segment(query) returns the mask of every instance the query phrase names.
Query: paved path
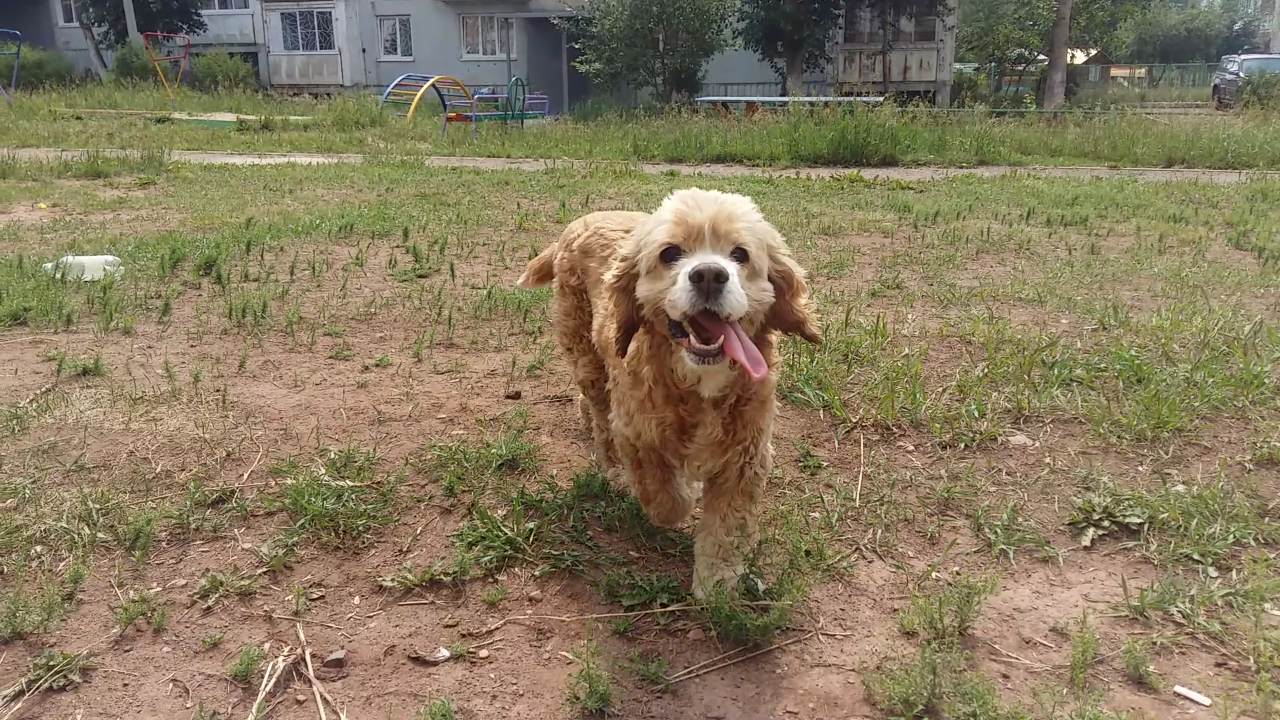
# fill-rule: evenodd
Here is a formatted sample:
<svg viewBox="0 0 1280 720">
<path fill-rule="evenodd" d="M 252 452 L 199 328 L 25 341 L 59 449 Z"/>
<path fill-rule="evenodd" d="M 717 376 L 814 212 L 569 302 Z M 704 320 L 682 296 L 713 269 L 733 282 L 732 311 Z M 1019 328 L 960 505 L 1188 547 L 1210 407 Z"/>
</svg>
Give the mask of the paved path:
<svg viewBox="0 0 1280 720">
<path fill-rule="evenodd" d="M 812 167 L 780 169 L 721 164 L 624 163 L 613 161 L 599 161 L 428 156 L 421 157 L 405 156 L 405 160 L 415 160 L 432 167 L 462 167 L 501 170 L 505 169 L 538 170 L 555 167 L 585 167 L 607 165 L 631 165 L 649 174 L 664 174 L 737 176 L 744 175 L 806 177 L 837 177 L 857 172 L 865 177 L 906 180 L 930 180 L 965 175 L 989 177 L 1015 173 L 1041 176 L 1064 177 L 1131 178 L 1144 181 L 1195 181 L 1226 184 L 1261 178 L 1275 180 L 1280 179 L 1280 171 L 1243 171 L 1143 168 L 1012 166 L 985 166 L 969 168 L 905 167 Z M 264 165 L 287 164 L 325 164 L 363 162 L 367 156 L 356 154 L 288 153 L 257 153 L 173 150 L 168 153 L 173 160 L 198 164 Z M 31 161 L 71 160 L 79 157 L 86 151 L 45 148 L 0 149 L 0 155 Z M 107 149 L 99 151 L 108 155 L 127 155 L 129 151 Z"/>
</svg>

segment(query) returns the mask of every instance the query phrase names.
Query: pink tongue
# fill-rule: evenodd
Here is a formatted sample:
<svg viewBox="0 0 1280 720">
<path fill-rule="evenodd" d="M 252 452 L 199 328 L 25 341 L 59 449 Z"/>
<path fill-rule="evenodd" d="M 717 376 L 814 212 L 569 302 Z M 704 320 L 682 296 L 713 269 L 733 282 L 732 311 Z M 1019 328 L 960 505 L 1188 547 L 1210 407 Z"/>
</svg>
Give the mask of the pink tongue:
<svg viewBox="0 0 1280 720">
<path fill-rule="evenodd" d="M 727 356 L 742 366 L 753 381 L 760 381 L 768 375 L 767 363 L 758 349 L 742 329 L 737 321 L 724 321 L 709 313 L 698 315 L 698 322 L 714 336 L 719 335 L 724 337 L 724 351 Z"/>
</svg>

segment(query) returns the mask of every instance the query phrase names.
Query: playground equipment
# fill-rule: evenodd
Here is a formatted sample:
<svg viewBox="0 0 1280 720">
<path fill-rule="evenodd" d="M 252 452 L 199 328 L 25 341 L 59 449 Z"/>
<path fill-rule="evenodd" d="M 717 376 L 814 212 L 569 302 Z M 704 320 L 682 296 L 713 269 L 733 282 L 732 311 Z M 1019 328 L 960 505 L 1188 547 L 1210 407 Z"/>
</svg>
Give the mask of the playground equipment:
<svg viewBox="0 0 1280 720">
<path fill-rule="evenodd" d="M 456 100 L 446 103 L 444 122 L 470 122 L 472 138 L 475 138 L 477 123 L 483 121 L 498 121 L 509 124 L 517 121 L 522 129 L 526 119 L 541 119 L 547 116 L 549 109 L 549 100 L 545 94 L 530 94 L 524 81 L 518 77 L 513 77 L 508 83 L 505 94 L 489 93 L 475 93 L 469 102 Z M 451 110 L 455 107 L 460 109 L 456 111 Z"/>
<path fill-rule="evenodd" d="M 180 83 L 188 55 L 191 43 L 190 37 L 184 34 L 175 34 L 155 32 L 144 32 L 142 34 L 146 50 L 172 102 L 176 101 L 176 89 Z M 177 70 L 175 78 L 171 85 L 163 70 L 161 63 L 177 61 Z M 164 53 L 157 56 L 157 52 Z"/>
<path fill-rule="evenodd" d="M 13 66 L 7 89 L 3 78 L 0 78 L 0 93 L 8 104 L 12 105 L 13 95 L 16 91 L 16 82 L 21 50 L 23 42 L 22 34 L 16 30 L 0 28 L 0 57 L 13 55 Z M 12 50 L 7 49 L 10 43 L 15 44 Z"/>
<path fill-rule="evenodd" d="M 478 122 L 497 121 L 507 124 L 518 122 L 522 128 L 525 120 L 545 118 L 549 111 L 549 100 L 545 94 L 528 93 L 524 80 L 516 76 L 508 82 L 505 93 L 484 92 L 474 93 L 458 80 L 450 76 L 411 74 L 401 76 L 388 85 L 381 98 L 380 104 L 392 104 L 409 105 L 405 120 L 410 121 L 427 91 L 432 89 L 440 101 L 442 114 L 441 134 L 445 134 L 449 123 L 467 122 L 471 124 L 474 138 Z"/>
<path fill-rule="evenodd" d="M 407 105 L 406 120 L 411 121 L 424 95 L 430 90 L 434 91 L 441 103 L 442 110 L 446 109 L 450 100 L 461 99 L 471 100 L 471 93 L 463 83 L 455 78 L 444 75 L 431 75 L 408 73 L 397 78 L 388 85 L 380 99 L 380 105 L 388 104 Z"/>
</svg>

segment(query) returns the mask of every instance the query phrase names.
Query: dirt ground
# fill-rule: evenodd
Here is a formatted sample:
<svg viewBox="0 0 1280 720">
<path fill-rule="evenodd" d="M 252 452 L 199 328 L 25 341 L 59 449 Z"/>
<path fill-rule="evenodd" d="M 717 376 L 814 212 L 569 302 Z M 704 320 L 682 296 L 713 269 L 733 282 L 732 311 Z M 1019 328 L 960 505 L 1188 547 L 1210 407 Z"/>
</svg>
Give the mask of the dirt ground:
<svg viewBox="0 0 1280 720">
<path fill-rule="evenodd" d="M 1219 718 L 1225 697 L 1251 698 L 1237 652 L 1217 652 L 1220 636 L 1158 621 L 1144 627 L 1114 610 L 1125 590 L 1152 585 L 1169 571 L 1116 540 L 1085 551 L 1065 525 L 1083 468 L 1147 481 L 1249 478 L 1275 509 L 1277 473 L 1255 463 L 1255 421 L 1233 413 L 1209 413 L 1193 430 L 1154 442 L 1103 442 L 1084 420 L 1055 413 L 1030 413 L 972 446 L 947 446 L 926 424 L 838 419 L 834 408 L 782 401 L 775 441 L 779 470 L 768 499 L 773 521 L 822 527 L 831 559 L 781 632 L 746 650 L 721 638 L 699 613 L 610 603 L 596 589 L 602 570 L 537 572 L 536 563 L 515 563 L 468 581 L 392 591 L 378 580 L 450 555 L 452 534 L 468 520 L 473 501 L 444 492 L 429 446 L 490 442 L 516 416 L 541 460 L 537 470 L 506 479 L 532 489 L 548 477 L 562 486 L 590 465 L 566 364 L 550 342 L 543 304 L 511 290 L 526 252 L 554 236 L 564 205 L 524 187 L 525 229 L 464 219 L 479 244 L 425 278 L 397 279 L 408 255 L 402 238 L 356 230 L 321 242 L 282 240 L 226 266 L 232 280 L 220 289 L 192 251 L 172 277 L 116 286 L 138 309 L 126 333 L 100 320 L 105 305 L 82 311 L 67 329 L 18 325 L 0 329 L 0 398 L 14 422 L 0 446 L 0 511 L 41 517 L 70 548 L 88 510 L 110 520 L 92 526 L 91 570 L 61 617 L 0 645 L 0 689 L 19 681 L 42 650 L 92 651 L 92 669 L 67 691 L 38 693 L 1 718 L 237 718 L 249 716 L 262 676 L 239 682 L 227 673 L 244 647 L 264 647 L 263 663 L 305 640 L 316 663 L 343 651 L 342 667 L 316 673 L 349 719 L 429 717 L 431 700 L 448 697 L 461 718 L 566 718 L 581 714 L 565 697 L 585 643 L 595 642 L 614 681 L 613 707 L 625 718 L 882 718 L 887 711 L 867 693 L 866 677 L 916 653 L 895 619 L 921 587 L 972 572 L 998 572 L 1001 583 L 961 642 L 973 670 L 990 680 L 1000 697 L 1036 707 L 1033 717 L 1079 717 L 1070 681 L 1076 622 L 1087 612 L 1100 647 L 1082 672 L 1103 709 L 1160 718 Z M 827 218 L 855 266 L 841 271 L 837 254 L 811 245 L 801 250 L 829 326 L 838 326 L 842 293 L 866 294 L 863 318 L 887 312 L 896 336 L 930 342 L 925 384 L 943 382 L 973 351 L 973 340 L 939 333 L 964 316 L 943 310 L 939 294 L 906 297 L 900 286 L 961 288 L 894 260 L 939 240 L 922 232 L 905 247 L 896 230 L 854 233 L 852 219 Z M 398 473 L 393 522 L 335 546 L 304 540 L 284 566 L 269 568 L 261 552 L 290 520 L 271 500 L 289 489 L 286 458 L 310 468 L 332 447 L 376 449 L 379 473 Z M 31 208 L 37 195 L 80 192 L 52 182 L 25 189 L 0 221 L 9 258 L 75 237 L 65 214 L 80 212 L 100 236 L 144 235 L 130 226 L 187 201 L 165 189 L 127 194 L 107 210 L 78 210 L 73 194 L 52 213 Z M 985 501 L 1017 503 L 1060 563 L 1019 547 L 1006 558 L 971 517 Z M 1096 325 L 1088 311 L 1000 299 L 993 306 L 1018 326 L 1075 338 Z M 980 288 L 1006 287 L 1039 263 L 1068 262 L 1067 253 L 1047 250 L 1033 259 L 993 253 L 959 264 L 953 276 Z M 27 544 L 22 562 L 3 566 L 0 582 L 34 588 L 66 574 L 78 555 L 59 546 Z M 603 528 L 592 518 L 592 534 L 642 569 L 670 574 L 689 586 L 690 556 L 659 554 Z M 1117 659 L 1127 639 L 1169 633 L 1150 662 L 1165 684 L 1156 691 L 1129 681 Z M 272 719 L 322 717 L 307 680 L 290 674 L 267 699 Z M 192 596 L 211 571 L 253 578 L 254 592 L 205 602 Z M 662 656 L 670 670 L 697 668 L 675 684 L 657 688 L 636 678 L 635 656 Z M 140 553 L 121 537 L 146 508 L 156 512 L 154 542 Z M 118 611 L 144 590 L 167 615 L 120 625 Z M 1167 278 L 1158 275 L 1158 292 L 1131 288 L 1130 312 L 1147 315 L 1166 305 Z M 237 303 L 267 296 L 271 323 L 254 329 Z M 1240 300 L 1264 306 L 1269 274 L 1256 274 Z M 106 371 L 62 372 L 63 359 L 97 357 Z M 1219 701 L 1206 709 L 1169 692 L 1182 684 Z M 442 286 L 456 297 L 445 322 L 431 297 Z M 1118 238 L 1102 246 L 1121 263 L 1138 250 Z M 420 660 L 443 646 L 466 654 L 438 665 Z M 1250 272 L 1263 273 L 1251 257 L 1215 257 L 1215 267 L 1248 262 Z M 208 521 L 182 533 L 171 525 L 193 512 Z M 318 178 L 315 203 L 342 183 Z M 1259 536 L 1254 550 L 1273 557 L 1275 538 Z M 887 225 L 885 211 L 869 211 L 857 222 Z M 191 507 L 192 481 L 205 489 L 205 504 Z M 1182 246 L 1181 262 L 1196 264 L 1194 248 Z M 156 316 L 172 286 L 172 310 Z M 81 302 L 94 288 L 68 290 Z M 190 215 L 172 224 L 199 227 Z M 1271 411 L 1269 395 L 1254 419 Z"/>
</svg>

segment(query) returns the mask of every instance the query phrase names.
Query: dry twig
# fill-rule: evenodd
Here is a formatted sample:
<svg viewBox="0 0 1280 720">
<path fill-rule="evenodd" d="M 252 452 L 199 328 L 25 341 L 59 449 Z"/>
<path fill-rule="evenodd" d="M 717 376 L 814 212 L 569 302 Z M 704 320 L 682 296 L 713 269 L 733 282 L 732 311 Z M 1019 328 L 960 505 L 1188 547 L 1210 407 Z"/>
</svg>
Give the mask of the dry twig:
<svg viewBox="0 0 1280 720">
<path fill-rule="evenodd" d="M 781 648 L 793 644 L 804 641 L 817 635 L 817 631 L 811 631 L 805 634 L 770 646 L 694 672 L 688 672 L 697 666 L 693 666 L 670 677 L 665 685 L 667 687 L 738 663 Z"/>
</svg>

